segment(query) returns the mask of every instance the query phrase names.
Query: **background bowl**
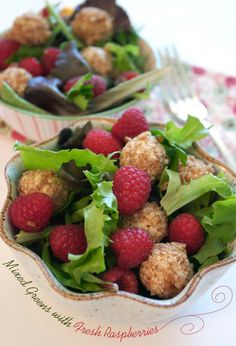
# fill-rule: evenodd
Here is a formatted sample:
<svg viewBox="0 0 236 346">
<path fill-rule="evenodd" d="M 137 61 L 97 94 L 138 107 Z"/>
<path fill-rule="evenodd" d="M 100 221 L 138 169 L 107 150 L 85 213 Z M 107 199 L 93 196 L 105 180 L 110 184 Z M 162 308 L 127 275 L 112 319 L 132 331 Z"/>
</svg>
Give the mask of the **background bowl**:
<svg viewBox="0 0 236 346">
<path fill-rule="evenodd" d="M 40 114 L 28 111 L 10 105 L 0 99 L 0 117 L 14 130 L 23 136 L 36 142 L 42 141 L 54 136 L 64 128 L 74 123 L 84 116 L 78 115 L 64 116 L 60 115 Z M 140 39 L 139 43 L 141 55 L 145 58 L 144 72 L 148 72 L 155 68 L 156 64 L 156 59 L 153 51 L 149 45 L 144 39 Z M 94 114 L 86 115 L 86 117 L 94 116 L 95 115 L 99 117 L 116 116 L 123 110 L 133 105 L 139 100 L 134 99 L 119 106 Z M 4 32 L 1 36 L 7 32 Z"/>
<path fill-rule="evenodd" d="M 87 316 L 95 318 L 101 322 L 112 320 L 132 323 L 136 323 L 142 326 L 162 320 L 174 315 L 196 300 L 219 279 L 220 279 L 232 263 L 236 263 L 236 241 L 233 245 L 233 251 L 230 257 L 206 268 L 196 274 L 182 291 L 175 298 L 164 300 L 158 300 L 144 297 L 126 292 L 120 291 L 116 293 L 108 292 L 85 294 L 74 293 L 60 285 L 41 259 L 34 253 L 30 250 L 16 243 L 14 239 L 14 230 L 8 218 L 8 208 L 17 193 L 16 188 L 16 184 L 23 171 L 23 166 L 19 153 L 7 164 L 5 172 L 8 186 L 8 194 L 5 204 L 1 213 L 0 226 L 0 236 L 13 252 L 15 257 L 29 274 L 35 285 L 45 290 L 46 294 L 55 299 L 68 308 L 71 313 L 78 313 L 78 311 L 85 317 Z M 236 185 L 236 174 L 223 164 L 211 157 L 196 145 L 194 145 L 193 153 L 198 157 L 213 164 L 216 169 L 223 170 L 231 181 L 233 185 Z M 92 122 L 94 127 L 105 128 L 111 127 L 115 120 L 108 118 L 91 117 L 89 118 L 85 117 L 73 125 L 73 129 L 77 126 L 83 126 L 88 119 Z M 47 141 L 36 145 L 37 147 L 54 150 L 56 146 L 57 136 Z"/>
</svg>

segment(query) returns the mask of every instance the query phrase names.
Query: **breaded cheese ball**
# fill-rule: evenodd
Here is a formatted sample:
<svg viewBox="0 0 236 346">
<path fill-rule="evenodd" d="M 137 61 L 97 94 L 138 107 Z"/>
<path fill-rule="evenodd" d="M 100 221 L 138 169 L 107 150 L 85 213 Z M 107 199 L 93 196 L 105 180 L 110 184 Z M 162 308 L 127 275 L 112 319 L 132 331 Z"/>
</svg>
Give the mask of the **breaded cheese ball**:
<svg viewBox="0 0 236 346">
<path fill-rule="evenodd" d="M 32 76 L 29 72 L 22 68 L 16 67 L 9 67 L 1 73 L 0 74 L 0 89 L 2 88 L 3 82 L 6 82 L 15 92 L 21 96 L 23 95 L 28 83 L 28 82 L 32 77 Z"/>
<path fill-rule="evenodd" d="M 31 13 L 27 13 L 15 19 L 12 28 L 7 35 L 7 37 L 25 45 L 40 45 L 45 43 L 48 39 L 51 33 L 48 21 L 44 17 L 39 14 Z"/>
<path fill-rule="evenodd" d="M 192 269 L 186 253 L 185 244 L 173 242 L 171 243 L 158 243 L 154 245 L 152 252 L 148 259 L 141 264 L 139 272 L 140 279 L 143 284 L 150 293 L 152 295 L 156 295 L 161 298 L 167 299 L 175 296 L 186 286 L 192 275 Z"/>
<path fill-rule="evenodd" d="M 190 183 L 191 179 L 196 179 L 200 177 L 211 173 L 213 174 L 214 173 L 214 169 L 212 165 L 204 162 L 204 161 L 199 159 L 192 155 L 188 155 L 187 162 L 186 166 L 185 166 L 181 164 L 179 166 L 178 172 L 179 170 L 180 178 L 182 183 Z"/>
<path fill-rule="evenodd" d="M 167 235 L 167 231 L 168 227 L 166 213 L 160 208 L 156 202 L 147 202 L 141 210 L 133 214 L 128 216 L 124 216 L 122 222 L 122 226 L 125 228 L 141 228 L 149 233 L 154 242 L 159 242 Z"/>
<path fill-rule="evenodd" d="M 168 163 L 168 158 L 165 151 L 163 147 L 152 134 L 148 131 L 146 131 L 137 136 L 126 143 L 121 152 L 120 159 L 120 166 L 133 166 L 137 168 L 145 170 L 150 176 L 153 181 L 160 178 L 161 175 Z"/>
<path fill-rule="evenodd" d="M 113 68 L 112 61 L 112 55 L 104 49 L 99 47 L 94 47 L 90 46 L 83 49 L 82 49 L 81 53 L 85 59 L 96 73 L 101 74 L 102 76 L 106 76 L 111 72 Z"/>
<path fill-rule="evenodd" d="M 29 170 L 24 172 L 21 177 L 18 183 L 18 190 L 20 195 L 25 195 L 30 194 L 34 192 L 40 192 L 46 194 L 52 198 L 57 208 L 62 207 L 67 201 L 70 193 L 67 185 L 64 180 L 56 175 L 56 173 L 51 170 L 45 170 L 37 169 L 35 170 Z"/>
<path fill-rule="evenodd" d="M 92 45 L 97 42 L 105 40 L 111 37 L 113 33 L 113 19 L 108 12 L 96 7 L 84 7 L 77 13 L 74 19 L 71 24 L 73 31 L 77 37 L 81 39 L 86 45 Z"/>
</svg>

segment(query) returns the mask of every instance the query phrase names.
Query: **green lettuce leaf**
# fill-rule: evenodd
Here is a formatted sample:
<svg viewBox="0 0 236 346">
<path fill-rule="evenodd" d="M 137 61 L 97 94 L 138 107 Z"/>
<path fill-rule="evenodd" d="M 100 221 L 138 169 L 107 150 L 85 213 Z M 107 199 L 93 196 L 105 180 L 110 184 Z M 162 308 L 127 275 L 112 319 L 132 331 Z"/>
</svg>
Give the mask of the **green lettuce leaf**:
<svg viewBox="0 0 236 346">
<path fill-rule="evenodd" d="M 90 80 L 92 76 L 92 74 L 91 73 L 87 73 L 87 74 L 80 78 L 72 87 L 68 92 L 67 95 L 68 100 L 73 102 L 74 103 L 82 110 L 86 110 L 88 106 L 89 102 L 93 97 L 93 85 L 88 83 L 89 84 L 85 84 L 85 82 Z"/>
<path fill-rule="evenodd" d="M 69 256 L 70 262 L 65 264 L 62 266 L 63 270 L 74 278 L 76 282 L 80 284 L 80 281 L 84 273 L 102 273 L 106 268 L 104 252 L 105 247 L 109 244 L 109 235 L 116 229 L 118 222 L 118 215 L 117 202 L 112 190 L 112 182 L 102 181 L 104 182 L 99 183 L 97 188 L 91 196 L 93 201 L 89 205 L 82 209 L 83 211 L 84 225 L 87 242 L 87 248 L 85 253 L 81 255 L 76 255 L 70 254 Z"/>
<path fill-rule="evenodd" d="M 17 62 L 20 62 L 22 59 L 27 58 L 33 57 L 38 59 L 39 60 L 40 60 L 46 47 L 47 46 L 35 46 L 25 45 L 21 45 L 17 51 L 6 60 L 7 63 L 9 64 Z"/>
<path fill-rule="evenodd" d="M 94 291 L 92 292 L 100 291 L 104 289 L 115 289 L 113 284 L 104 282 L 96 276 L 94 275 L 102 272 L 106 269 L 105 256 L 105 248 L 109 243 L 109 236 L 117 227 L 119 216 L 117 206 L 117 202 L 112 190 L 112 181 L 103 181 L 98 184 L 96 189 L 91 195 L 84 198 L 77 202 L 73 205 L 74 213 L 80 211 L 82 219 L 84 220 L 84 226 L 87 242 L 87 248 L 85 254 L 79 255 L 69 254 L 69 262 L 64 264 L 60 263 L 51 256 L 48 241 L 45 242 L 42 258 L 59 281 L 64 286 L 85 292 Z"/>
<path fill-rule="evenodd" d="M 179 173 L 172 171 L 167 169 L 164 174 L 168 176 L 169 181 L 166 193 L 160 202 L 161 206 L 163 207 L 167 214 L 167 215 L 171 215 L 172 213 L 210 191 L 214 191 L 220 196 L 224 198 L 229 197 L 234 195 L 233 190 L 229 183 L 221 175 L 215 176 L 211 174 L 205 175 L 197 179 L 192 180 L 189 184 L 181 184 Z M 160 180 L 163 181 L 163 178 Z"/>
<path fill-rule="evenodd" d="M 4 81 L 1 89 L 0 92 L 1 99 L 10 105 L 24 110 L 39 114 L 45 114 L 46 112 L 42 109 L 31 103 L 26 100 L 18 95 L 10 86 L 10 85 L 5 82 Z"/>
<path fill-rule="evenodd" d="M 193 257 L 201 266 L 201 268 L 205 267 L 208 263 L 212 263 L 216 261 L 216 257 L 219 261 L 220 255 L 224 255 L 223 252 L 228 252 L 229 250 L 228 244 L 234 240 L 236 236 L 236 196 L 226 198 L 225 200 L 220 200 L 215 202 L 207 208 L 204 208 L 203 213 L 197 213 L 198 218 L 200 215 L 202 225 L 207 233 L 207 237 L 206 241 L 199 251 Z"/>
<path fill-rule="evenodd" d="M 136 65 L 134 63 L 130 56 L 139 56 L 140 54 L 140 50 L 138 46 L 137 45 L 129 44 L 122 46 L 118 44 L 110 42 L 105 45 L 105 49 L 112 53 L 114 56 L 114 65 L 117 70 L 121 72 L 128 71 L 133 71 L 140 72 Z"/>
<path fill-rule="evenodd" d="M 82 48 L 84 46 L 82 42 L 73 34 L 71 28 L 66 23 L 58 12 L 56 6 L 51 5 L 49 1 L 47 0 L 46 1 L 46 6 L 49 13 L 51 19 L 56 25 L 57 30 L 59 30 L 60 27 L 60 30 L 67 39 L 69 41 L 75 41 L 77 45 L 78 48 Z"/>
<path fill-rule="evenodd" d="M 169 168 L 176 171 L 178 170 L 179 162 L 186 166 L 187 158 L 187 154 L 186 149 L 192 146 L 193 142 L 197 141 L 207 136 L 208 134 L 208 129 L 206 129 L 196 117 L 189 116 L 185 124 L 182 128 L 177 127 L 173 121 L 168 122 L 163 130 L 152 128 L 151 133 L 155 136 L 159 136 L 163 138 L 162 145 L 163 145 L 168 156 L 170 161 Z"/>
<path fill-rule="evenodd" d="M 94 173 L 101 172 L 106 172 L 115 173 L 117 169 L 115 164 L 115 160 L 112 160 L 102 155 L 97 155 L 90 151 L 86 149 L 61 150 L 57 152 L 48 150 L 45 150 L 29 146 L 23 145 L 17 143 L 14 148 L 21 152 L 21 157 L 23 162 L 24 168 L 28 170 L 33 169 L 51 169 L 58 173 L 63 163 L 65 163 L 74 160 L 78 167 L 82 167 L 90 164 Z"/>
<path fill-rule="evenodd" d="M 227 245 L 222 241 L 220 239 L 208 237 L 205 242 L 196 255 L 195 255 L 192 257 L 200 263 L 204 267 L 206 267 L 202 264 L 205 264 L 210 261 L 211 263 L 210 259 L 213 258 L 216 260 L 216 256 L 217 257 L 219 261 L 218 253 L 219 254 L 224 251 L 224 250 Z"/>
<path fill-rule="evenodd" d="M 166 125 L 164 130 L 165 136 L 168 140 L 170 144 L 176 144 L 182 148 L 185 149 L 189 148 L 192 144 L 192 143 L 201 139 L 207 136 L 209 131 L 202 124 L 198 118 L 190 116 L 188 116 L 188 118 L 185 124 L 182 128 L 177 127 L 173 121 L 169 121 Z"/>
</svg>

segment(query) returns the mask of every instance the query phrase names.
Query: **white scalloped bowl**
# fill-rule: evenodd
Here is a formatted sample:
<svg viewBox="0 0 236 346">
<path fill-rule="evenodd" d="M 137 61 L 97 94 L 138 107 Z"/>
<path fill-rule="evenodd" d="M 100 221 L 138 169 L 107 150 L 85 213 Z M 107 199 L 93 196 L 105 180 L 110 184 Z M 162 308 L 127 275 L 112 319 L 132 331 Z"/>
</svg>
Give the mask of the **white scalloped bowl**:
<svg viewBox="0 0 236 346">
<path fill-rule="evenodd" d="M 30 250 L 18 244 L 14 240 L 14 230 L 8 218 L 8 209 L 11 202 L 16 196 L 16 184 L 23 170 L 22 162 L 19 153 L 7 164 L 5 173 L 8 186 L 8 194 L 5 204 L 1 213 L 0 228 L 0 236 L 13 252 L 15 258 L 26 271 L 36 287 L 45 292 L 49 298 L 56 300 L 70 311 L 71 315 L 75 314 L 83 316 L 84 320 L 87 318 L 94 318 L 101 323 L 113 320 L 119 322 L 136 324 L 141 326 L 156 323 L 178 313 L 189 305 L 195 301 L 221 278 L 231 265 L 236 265 L 236 241 L 234 244 L 232 254 L 228 258 L 206 268 L 196 274 L 182 291 L 175 298 L 164 300 L 157 300 L 122 291 L 115 292 L 105 292 L 85 294 L 74 293 L 63 287 L 58 282 L 44 263 L 37 255 Z M 211 162 L 215 167 L 224 171 L 227 176 L 231 179 L 233 185 L 236 185 L 236 174 L 224 165 L 211 157 L 195 145 L 195 155 Z M 115 120 L 107 118 L 102 118 L 94 117 L 90 119 L 95 127 L 107 128 L 111 126 Z M 56 145 L 57 137 L 37 145 L 37 147 L 49 149 L 53 150 Z M 83 125 L 88 119 L 85 117 L 78 122 L 73 126 Z"/>
</svg>

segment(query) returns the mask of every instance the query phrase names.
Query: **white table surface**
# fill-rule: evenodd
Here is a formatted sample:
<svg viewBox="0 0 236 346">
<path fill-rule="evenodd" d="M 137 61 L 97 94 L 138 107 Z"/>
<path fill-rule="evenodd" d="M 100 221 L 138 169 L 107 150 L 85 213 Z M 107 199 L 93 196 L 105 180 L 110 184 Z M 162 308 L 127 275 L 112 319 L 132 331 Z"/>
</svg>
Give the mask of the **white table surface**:
<svg viewBox="0 0 236 346">
<path fill-rule="evenodd" d="M 205 325 L 202 331 L 193 335 L 182 335 L 180 329 L 184 321 L 180 319 L 171 323 L 166 329 L 152 337 L 121 342 L 102 339 L 97 339 L 73 333 L 69 328 L 64 327 L 37 308 L 30 299 L 26 299 L 24 292 L 12 275 L 1 264 L 12 259 L 12 254 L 0 239 L 0 329 L 0 346 L 33 346 L 50 345 L 55 346 L 96 345 L 116 345 L 120 344 L 131 345 L 181 345 L 202 346 L 211 344 L 215 346 L 232 346 L 236 344 L 235 322 L 236 306 L 234 296 L 230 305 L 222 311 L 204 316 Z M 143 36 L 147 38 L 154 47 L 158 44 L 162 45 L 173 41 L 178 47 L 182 56 L 187 62 L 229 74 L 236 75 L 235 50 L 235 24 L 236 2 L 229 0 L 188 0 L 167 0 L 160 2 L 153 0 L 142 1 L 138 0 L 120 1 L 132 14 L 133 21 L 139 25 L 145 23 L 143 30 Z M 209 298 L 212 290 L 218 286 L 229 286 L 236 296 L 236 268 L 235 264 L 229 270 L 212 288 L 194 304 L 186 310 L 182 312 L 180 316 L 199 313 L 212 310 L 212 303 Z M 0 30 L 6 28 L 14 17 L 29 8 L 36 10 L 42 7 L 44 1 L 36 0 L 7 0 L 1 2 L 1 11 Z M 6 186 L 3 176 L 4 166 L 13 153 L 12 148 L 14 141 L 0 134 L 0 207 L 2 206 L 6 193 Z M 56 300 L 49 302 L 64 314 L 69 313 L 57 306 Z M 74 0 L 66 3 L 76 3 Z M 20 269 L 24 274 L 24 268 Z"/>
</svg>

